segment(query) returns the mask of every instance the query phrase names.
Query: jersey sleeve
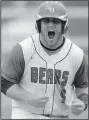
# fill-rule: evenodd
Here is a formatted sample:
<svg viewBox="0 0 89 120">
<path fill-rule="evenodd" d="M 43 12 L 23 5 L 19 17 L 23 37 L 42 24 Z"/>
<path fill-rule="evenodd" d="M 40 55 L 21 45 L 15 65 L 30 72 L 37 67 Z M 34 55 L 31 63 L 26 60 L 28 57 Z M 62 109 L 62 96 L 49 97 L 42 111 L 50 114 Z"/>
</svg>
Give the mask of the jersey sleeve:
<svg viewBox="0 0 89 120">
<path fill-rule="evenodd" d="M 24 70 L 25 64 L 23 53 L 21 45 L 17 43 L 12 49 L 8 57 L 5 62 L 2 66 L 1 71 L 2 69 L 1 74 L 1 76 L 7 80 L 8 81 L 14 83 L 19 83 L 23 74 Z"/>
<path fill-rule="evenodd" d="M 88 86 L 88 66 L 85 54 L 84 53 L 83 59 L 81 65 L 78 70 L 75 76 L 73 84 L 74 84 L 76 88 L 87 88 Z"/>
</svg>

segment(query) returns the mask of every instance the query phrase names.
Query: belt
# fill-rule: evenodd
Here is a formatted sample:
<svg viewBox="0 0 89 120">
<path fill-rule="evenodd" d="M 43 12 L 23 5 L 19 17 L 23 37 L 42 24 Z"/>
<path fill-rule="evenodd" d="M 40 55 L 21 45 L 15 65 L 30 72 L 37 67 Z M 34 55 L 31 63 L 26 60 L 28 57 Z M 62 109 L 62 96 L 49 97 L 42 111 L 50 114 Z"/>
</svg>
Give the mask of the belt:
<svg viewBox="0 0 89 120">
<path fill-rule="evenodd" d="M 61 118 L 65 118 L 63 119 L 67 118 L 68 120 L 69 116 L 68 115 L 64 116 L 55 115 L 49 114 L 40 114 L 43 116 L 48 117 Z"/>
</svg>

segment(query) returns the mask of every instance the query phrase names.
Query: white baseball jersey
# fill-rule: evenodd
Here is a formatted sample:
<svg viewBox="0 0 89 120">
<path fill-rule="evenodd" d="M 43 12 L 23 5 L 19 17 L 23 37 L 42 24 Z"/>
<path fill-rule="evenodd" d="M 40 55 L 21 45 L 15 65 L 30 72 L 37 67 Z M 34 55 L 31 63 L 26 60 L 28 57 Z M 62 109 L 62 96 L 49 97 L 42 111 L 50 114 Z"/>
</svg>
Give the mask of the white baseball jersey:
<svg viewBox="0 0 89 120">
<path fill-rule="evenodd" d="M 38 94 L 42 93 L 46 93 L 49 97 L 49 99 L 47 103 L 45 104 L 44 108 L 39 108 L 33 107 L 27 104 L 19 102 L 19 101 L 12 100 L 12 104 L 13 110 L 16 109 L 17 109 L 19 115 L 20 114 L 21 116 L 21 110 L 23 110 L 27 111 L 32 114 L 49 114 L 62 116 L 66 116 L 69 114 L 68 111 L 68 106 L 64 103 L 62 101 L 60 85 L 58 83 L 57 79 L 55 79 L 55 74 L 58 76 L 59 80 L 59 82 L 64 81 L 66 81 L 66 84 L 72 86 L 73 83 L 75 83 L 76 87 L 86 86 L 86 84 L 83 84 L 84 78 L 84 74 L 81 80 L 79 79 L 78 83 L 77 85 L 76 78 L 78 78 L 78 76 L 77 74 L 83 62 L 83 58 L 84 54 L 82 49 L 81 49 L 76 45 L 68 39 L 66 38 L 63 46 L 60 51 L 55 54 L 51 55 L 48 55 L 41 45 L 39 39 L 39 34 L 36 34 L 32 36 L 17 44 L 13 49 L 14 56 L 12 60 L 16 59 L 14 68 L 13 65 L 9 65 L 13 68 L 11 68 L 11 71 L 6 71 L 5 67 L 3 67 L 3 77 L 10 81 L 14 82 L 17 79 L 18 82 L 19 80 L 19 85 L 24 89 L 29 92 Z M 14 76 L 16 79 L 10 79 L 10 76 Z M 22 117 L 23 116 L 25 115 L 25 112 L 22 112 Z M 82 76 L 83 73 L 82 72 L 80 76 Z M 16 61 L 18 61 L 20 62 L 16 62 Z M 18 53 L 17 51 L 18 49 Z"/>
</svg>

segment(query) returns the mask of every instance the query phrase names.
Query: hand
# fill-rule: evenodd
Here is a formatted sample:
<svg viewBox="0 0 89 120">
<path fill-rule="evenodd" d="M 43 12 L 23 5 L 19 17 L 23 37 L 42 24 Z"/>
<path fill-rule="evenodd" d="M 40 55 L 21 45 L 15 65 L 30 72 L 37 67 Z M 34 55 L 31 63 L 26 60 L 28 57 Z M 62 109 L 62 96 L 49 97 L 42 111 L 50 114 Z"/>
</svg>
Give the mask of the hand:
<svg viewBox="0 0 89 120">
<path fill-rule="evenodd" d="M 79 99 L 77 100 L 72 102 L 71 108 L 71 112 L 75 115 L 77 116 L 81 114 L 83 111 L 84 113 L 85 104 L 81 101 Z"/>
<path fill-rule="evenodd" d="M 34 107 L 39 108 L 43 108 L 48 101 L 49 99 L 48 95 L 45 93 L 44 94 L 42 93 L 36 94 L 32 93 L 34 94 L 30 95 L 30 100 L 28 100 L 28 104 Z"/>
</svg>

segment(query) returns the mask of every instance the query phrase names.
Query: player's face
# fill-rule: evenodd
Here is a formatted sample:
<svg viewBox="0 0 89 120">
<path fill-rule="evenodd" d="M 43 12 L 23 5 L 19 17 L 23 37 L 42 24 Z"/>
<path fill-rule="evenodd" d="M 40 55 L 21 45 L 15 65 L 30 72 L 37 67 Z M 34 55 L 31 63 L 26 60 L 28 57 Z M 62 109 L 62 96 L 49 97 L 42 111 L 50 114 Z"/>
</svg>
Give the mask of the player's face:
<svg viewBox="0 0 89 120">
<path fill-rule="evenodd" d="M 47 47 L 52 47 L 57 45 L 60 41 L 60 39 L 62 35 L 62 25 L 61 20 L 53 18 L 44 18 L 43 20 L 42 18 L 41 25 L 41 34 L 43 38 L 43 43 L 45 43 L 45 45 L 49 46 Z"/>
</svg>

